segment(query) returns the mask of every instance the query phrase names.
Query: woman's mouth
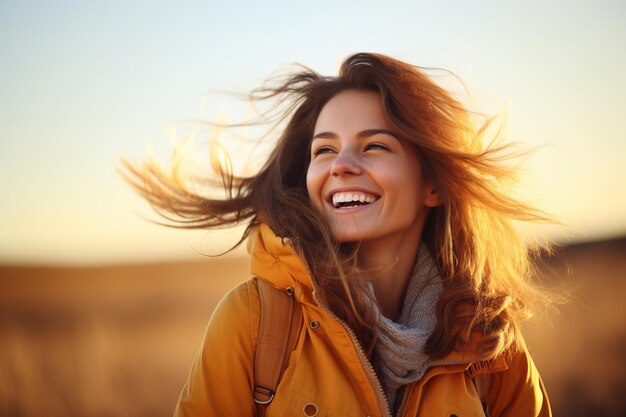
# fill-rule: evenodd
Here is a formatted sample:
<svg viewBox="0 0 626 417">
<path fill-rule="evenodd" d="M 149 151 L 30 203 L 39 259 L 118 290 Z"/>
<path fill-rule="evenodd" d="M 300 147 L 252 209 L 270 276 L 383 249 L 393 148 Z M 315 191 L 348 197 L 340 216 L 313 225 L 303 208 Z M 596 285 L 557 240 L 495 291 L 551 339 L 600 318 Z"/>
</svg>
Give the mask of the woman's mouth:
<svg viewBox="0 0 626 417">
<path fill-rule="evenodd" d="M 359 191 L 354 191 L 350 192 L 339 192 L 332 194 L 332 205 L 336 208 L 350 208 L 357 207 L 370 204 L 376 201 L 378 198 L 377 196 Z"/>
</svg>

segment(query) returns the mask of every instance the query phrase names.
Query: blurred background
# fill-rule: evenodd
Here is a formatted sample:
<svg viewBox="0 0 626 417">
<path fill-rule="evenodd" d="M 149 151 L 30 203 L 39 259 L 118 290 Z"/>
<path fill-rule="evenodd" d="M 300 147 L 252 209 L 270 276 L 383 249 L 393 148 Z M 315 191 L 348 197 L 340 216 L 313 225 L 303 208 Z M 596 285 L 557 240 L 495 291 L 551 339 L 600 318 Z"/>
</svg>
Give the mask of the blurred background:
<svg viewBox="0 0 626 417">
<path fill-rule="evenodd" d="M 308 3 L 269 1 L 263 3 L 195 1 L 21 2 L 0 0 L 0 385 L 0 416 L 170 416 L 214 305 L 228 289 L 249 276 L 243 249 L 223 257 L 211 258 L 233 246 L 241 230 L 185 232 L 161 227 L 146 220 L 159 218 L 116 174 L 120 155 L 137 162 L 150 154 L 167 163 L 174 147 L 195 136 L 192 152 L 201 164 L 208 160 L 208 140 L 216 135 L 201 120 L 239 121 L 250 113 L 246 105 L 215 91 L 249 92 L 272 74 L 298 62 L 330 76 L 336 73 L 340 61 L 351 53 L 365 51 L 384 53 L 420 66 L 449 69 L 464 81 L 467 92 L 450 77 L 441 77 L 473 109 L 486 114 L 506 113 L 508 138 L 540 150 L 524 163 L 517 195 L 550 213 L 569 227 L 544 226 L 522 229 L 531 238 L 558 243 L 558 255 L 544 261 L 540 273 L 572 290 L 572 301 L 555 313 L 544 314 L 526 326 L 527 339 L 550 393 L 556 416 L 626 416 L 626 308 L 626 142 L 623 131 L 626 61 L 626 4 L 619 1 L 576 2 L 504 1 L 399 1 L 387 6 L 370 0 Z M 263 151 L 252 155 L 238 140 L 258 134 L 250 130 L 221 136 L 238 170 L 263 160 Z"/>
</svg>

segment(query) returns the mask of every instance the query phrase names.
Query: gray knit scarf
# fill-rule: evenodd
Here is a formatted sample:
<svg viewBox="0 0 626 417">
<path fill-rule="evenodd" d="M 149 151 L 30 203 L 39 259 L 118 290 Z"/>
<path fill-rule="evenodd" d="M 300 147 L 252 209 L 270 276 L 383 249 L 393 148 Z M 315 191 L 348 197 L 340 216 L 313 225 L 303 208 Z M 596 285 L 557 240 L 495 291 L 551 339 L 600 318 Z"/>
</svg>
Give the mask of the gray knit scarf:
<svg viewBox="0 0 626 417">
<path fill-rule="evenodd" d="M 409 280 L 401 314 L 396 323 L 380 314 L 380 335 L 376 347 L 379 360 L 379 376 L 391 410 L 396 410 L 396 396 L 401 388 L 410 383 L 420 380 L 431 365 L 429 358 L 424 352 L 424 347 L 436 324 L 436 304 L 443 291 L 443 286 L 438 271 L 426 246 L 422 243 L 419 249 L 416 262 Z"/>
</svg>

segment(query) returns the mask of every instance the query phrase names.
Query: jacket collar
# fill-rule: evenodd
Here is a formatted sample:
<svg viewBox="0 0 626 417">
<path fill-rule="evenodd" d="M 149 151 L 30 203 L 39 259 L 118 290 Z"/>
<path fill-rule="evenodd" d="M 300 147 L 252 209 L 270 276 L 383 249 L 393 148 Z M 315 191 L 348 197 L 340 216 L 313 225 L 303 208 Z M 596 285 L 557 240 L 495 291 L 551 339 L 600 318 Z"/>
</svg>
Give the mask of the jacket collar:
<svg viewBox="0 0 626 417">
<path fill-rule="evenodd" d="M 247 249 L 250 255 L 250 271 L 252 275 L 263 279 L 269 282 L 274 286 L 281 289 L 289 287 L 305 287 L 311 292 L 313 285 L 309 272 L 300 258 L 289 243 L 288 239 L 279 237 L 266 224 L 261 224 L 251 232 L 247 245 Z"/>
</svg>

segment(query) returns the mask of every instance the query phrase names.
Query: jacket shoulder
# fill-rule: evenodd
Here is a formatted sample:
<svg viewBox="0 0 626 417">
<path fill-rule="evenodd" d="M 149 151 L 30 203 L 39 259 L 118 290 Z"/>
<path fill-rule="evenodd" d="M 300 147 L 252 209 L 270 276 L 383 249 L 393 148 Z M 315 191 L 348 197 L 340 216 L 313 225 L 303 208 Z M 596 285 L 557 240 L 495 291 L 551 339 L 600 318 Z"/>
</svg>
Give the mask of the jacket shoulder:
<svg viewBox="0 0 626 417">
<path fill-rule="evenodd" d="M 215 333 L 214 330 L 222 331 L 217 333 L 215 337 L 223 338 L 227 335 L 234 336 L 252 350 L 256 343 L 258 336 L 258 327 L 260 316 L 260 304 L 259 293 L 256 279 L 253 278 L 241 283 L 227 292 L 217 305 L 211 316 L 204 338 L 204 345 L 207 341 L 207 338 L 213 336 L 208 332 Z"/>
<path fill-rule="evenodd" d="M 492 416 L 521 417 L 548 417 L 552 415 L 548 398 L 543 382 L 525 343 L 522 341 L 520 349 L 507 357 L 505 369 L 498 370 L 490 374 L 490 385 L 487 397 L 488 410 Z"/>
<path fill-rule="evenodd" d="M 192 366 L 187 382 L 183 388 L 174 415 L 179 416 L 224 415 L 254 415 L 254 404 L 252 398 L 254 379 L 253 371 L 254 351 L 258 336 L 258 326 L 260 312 L 258 290 L 255 282 L 248 280 L 229 291 L 219 302 L 211 316 L 199 351 Z"/>
</svg>

